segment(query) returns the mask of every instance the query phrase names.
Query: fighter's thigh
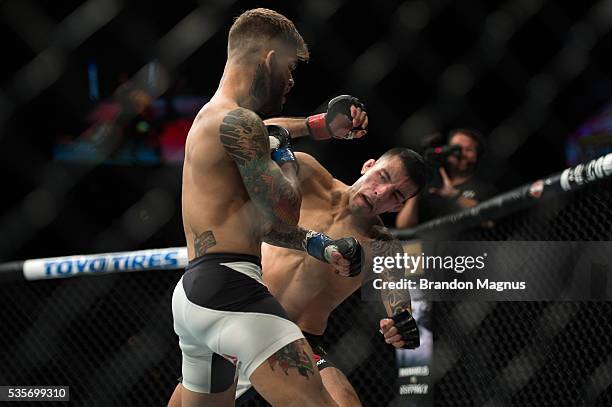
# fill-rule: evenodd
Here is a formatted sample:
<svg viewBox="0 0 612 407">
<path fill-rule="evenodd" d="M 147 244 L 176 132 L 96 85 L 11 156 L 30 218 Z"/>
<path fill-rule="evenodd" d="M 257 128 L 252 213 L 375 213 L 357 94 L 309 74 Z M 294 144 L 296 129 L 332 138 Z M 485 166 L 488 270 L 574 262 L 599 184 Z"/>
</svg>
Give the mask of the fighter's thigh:
<svg viewBox="0 0 612 407">
<path fill-rule="evenodd" d="M 250 380 L 253 386 L 272 406 L 336 406 L 330 395 L 324 388 L 309 345 L 305 339 L 299 339 L 288 344 L 279 350 L 262 363 L 250 376 Z"/>
<path fill-rule="evenodd" d="M 173 392 L 169 401 L 168 402 L 167 407 L 181 407 L 181 395 L 182 387 L 181 383 L 178 383 Z"/>
<path fill-rule="evenodd" d="M 355 390 L 346 377 L 340 370 L 334 367 L 328 367 L 320 371 L 321 378 L 324 386 L 336 403 L 341 407 L 357 407 L 361 406 L 359 398 Z"/>
<path fill-rule="evenodd" d="M 185 407 L 209 407 L 213 406 L 226 407 L 234 407 L 234 397 L 236 389 L 236 383 L 235 383 L 225 391 L 218 393 L 201 393 L 190 391 L 181 385 L 177 386 L 177 390 L 179 390 L 179 402 L 178 406 Z M 173 393 L 173 398 L 176 396 Z"/>
</svg>

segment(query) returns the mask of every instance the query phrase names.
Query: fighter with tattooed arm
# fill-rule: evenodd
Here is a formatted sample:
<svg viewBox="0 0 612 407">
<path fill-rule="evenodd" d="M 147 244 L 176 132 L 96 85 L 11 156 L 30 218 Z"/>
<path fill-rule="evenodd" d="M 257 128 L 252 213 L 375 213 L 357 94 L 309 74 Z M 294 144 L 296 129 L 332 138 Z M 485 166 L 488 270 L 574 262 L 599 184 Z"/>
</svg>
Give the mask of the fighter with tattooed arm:
<svg viewBox="0 0 612 407">
<path fill-rule="evenodd" d="M 277 115 L 294 83 L 291 72 L 298 61 L 308 59 L 306 44 L 289 19 L 271 10 L 256 9 L 247 11 L 237 18 L 229 32 L 227 61 L 218 91 L 197 115 L 187 138 L 183 171 L 182 208 L 184 229 L 190 262 L 174 291 L 172 302 L 174 326 L 182 353 L 182 406 L 215 406 L 234 405 L 237 375 L 249 379 L 260 394 L 273 405 L 327 406 L 336 405 L 324 387 L 314 364 L 312 351 L 301 332 L 262 281 L 260 259 L 262 237 L 271 231 L 285 235 L 298 223 L 301 198 L 296 158 L 286 145 L 278 145 L 271 157 L 268 131 L 259 115 Z M 300 120 L 313 136 L 348 138 L 363 135 L 367 120 L 359 102 L 352 97 L 344 97 L 330 105 L 331 112 Z M 321 258 L 334 264 L 338 273 L 347 274 L 356 258 L 347 251 L 347 238 L 330 241 L 314 235 L 308 242 L 318 245 Z"/>
<path fill-rule="evenodd" d="M 388 151 L 377 160 L 366 160 L 361 170 L 361 177 L 349 186 L 336 179 L 309 154 L 295 153 L 300 168 L 298 179 L 302 193 L 302 202 L 299 227 L 272 230 L 266 236 L 262 251 L 263 279 L 269 290 L 286 310 L 290 318 L 298 324 L 313 350 L 324 386 L 339 406 L 360 406 L 359 398 L 345 376 L 329 359 L 321 343 L 329 315 L 341 303 L 365 283 L 374 277 L 371 264 L 374 256 L 393 256 L 403 252 L 401 244 L 384 228 L 378 215 L 385 212 L 395 212 L 401 209 L 405 201 L 419 192 L 426 184 L 427 172 L 423 159 L 414 151 L 403 148 L 396 148 Z M 380 320 L 380 328 L 384 335 L 386 342 L 397 348 L 416 348 L 419 344 L 418 328 L 412 316 L 409 291 L 400 289 L 385 289 L 380 292 L 389 317 Z M 355 236 L 358 240 L 346 239 L 346 251 L 355 253 L 364 252 L 364 263 L 361 274 L 354 266 L 348 278 L 335 274 L 332 266 L 323 260 L 322 247 L 336 236 Z M 385 269 L 380 277 L 387 281 L 399 281 L 403 276 L 403 270 Z M 249 379 L 241 375 L 238 383 L 237 396 L 246 395 L 239 399 L 251 398 L 252 394 L 244 394 L 250 386 Z M 288 119 L 274 119 L 277 124 L 290 124 Z M 303 131 L 295 122 L 295 132 Z M 180 384 L 174 395 L 179 398 Z"/>
<path fill-rule="evenodd" d="M 275 231 L 267 235 L 262 250 L 263 275 L 265 284 L 304 333 L 314 352 L 324 385 L 339 406 L 361 406 L 357 394 L 345 376 L 329 359 L 321 342 L 329 316 L 335 308 L 364 284 L 376 276 L 386 281 L 399 281 L 403 276 L 403 270 L 385 268 L 381 275 L 372 274 L 372 260 L 374 256 L 393 256 L 403 252 L 401 244 L 383 227 L 379 214 L 399 211 L 407 199 L 417 194 L 426 185 L 427 171 L 423 159 L 414 151 L 403 148 L 395 148 L 386 152 L 377 160 L 370 159 L 363 164 L 360 178 L 350 186 L 336 179 L 309 154 L 295 153 L 300 166 L 299 179 L 302 196 L 299 226 L 290 233 Z M 412 315 L 409 291 L 400 289 L 383 289 L 380 294 L 389 318 L 380 320 L 380 327 L 387 343 L 397 348 L 414 348 L 419 346 L 419 332 Z M 347 278 L 333 273 L 330 265 L 316 259 L 317 246 L 308 244 L 309 238 L 323 233 L 326 239 L 342 236 L 355 236 L 360 243 L 351 251 L 364 251 L 364 265 L 360 274 Z M 242 375 L 239 379 L 237 395 L 242 394 L 249 385 Z"/>
</svg>

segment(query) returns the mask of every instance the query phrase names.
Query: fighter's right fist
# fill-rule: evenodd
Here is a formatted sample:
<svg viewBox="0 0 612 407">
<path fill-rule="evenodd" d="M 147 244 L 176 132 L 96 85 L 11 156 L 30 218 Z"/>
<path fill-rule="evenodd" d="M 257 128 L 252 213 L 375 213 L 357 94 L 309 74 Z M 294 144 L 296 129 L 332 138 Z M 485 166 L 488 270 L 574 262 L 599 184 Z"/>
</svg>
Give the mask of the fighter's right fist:
<svg viewBox="0 0 612 407">
<path fill-rule="evenodd" d="M 291 148 L 291 139 L 289 131 L 285 128 L 281 126 L 272 124 L 265 126 L 268 132 L 271 151 L 278 148 Z"/>
<path fill-rule="evenodd" d="M 334 98 L 329 102 L 327 112 L 308 117 L 306 122 L 309 131 L 312 137 L 317 140 L 323 140 L 331 138 L 348 139 L 363 137 L 367 132 L 368 119 L 364 104 L 358 99 L 349 95 L 342 95 Z"/>
<path fill-rule="evenodd" d="M 291 163 L 295 168 L 296 174 L 299 168 L 295 157 L 291 149 L 290 141 L 291 139 L 288 130 L 278 125 L 265 125 L 268 132 L 271 150 L 271 158 L 281 167 L 286 163 Z"/>
<path fill-rule="evenodd" d="M 363 253 L 362 247 L 356 239 L 352 237 L 348 237 L 337 239 L 333 239 L 325 234 L 309 231 L 306 236 L 303 245 L 309 255 L 332 265 L 336 269 L 336 273 L 346 277 L 352 277 L 356 276 L 361 272 Z"/>
</svg>

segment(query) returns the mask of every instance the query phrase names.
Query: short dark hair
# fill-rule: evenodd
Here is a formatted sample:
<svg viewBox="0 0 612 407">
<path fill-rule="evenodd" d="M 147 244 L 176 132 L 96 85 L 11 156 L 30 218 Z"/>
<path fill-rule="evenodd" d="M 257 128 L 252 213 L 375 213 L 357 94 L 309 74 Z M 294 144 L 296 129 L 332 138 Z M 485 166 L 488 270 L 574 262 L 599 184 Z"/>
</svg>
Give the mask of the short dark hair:
<svg viewBox="0 0 612 407">
<path fill-rule="evenodd" d="M 380 158 L 381 159 L 395 157 L 399 157 L 402 162 L 406 174 L 417 187 L 416 196 L 427 184 L 431 176 L 430 171 L 422 156 L 413 150 L 402 147 L 396 147 L 385 152 Z"/>
<path fill-rule="evenodd" d="M 260 44 L 263 39 L 280 39 L 289 45 L 296 48 L 298 59 L 303 60 L 308 60 L 309 56 L 309 52 L 306 44 L 291 20 L 279 13 L 270 9 L 260 8 L 245 11 L 238 17 L 237 17 L 229 31 L 228 44 L 228 50 L 230 53 L 249 42 L 256 45 Z"/>
<path fill-rule="evenodd" d="M 481 132 L 475 129 L 463 128 L 456 128 L 451 130 L 448 134 L 447 141 L 449 143 L 452 137 L 459 133 L 464 134 L 469 137 L 477 143 L 477 155 L 480 159 L 484 153 L 485 149 L 485 138 Z"/>
</svg>

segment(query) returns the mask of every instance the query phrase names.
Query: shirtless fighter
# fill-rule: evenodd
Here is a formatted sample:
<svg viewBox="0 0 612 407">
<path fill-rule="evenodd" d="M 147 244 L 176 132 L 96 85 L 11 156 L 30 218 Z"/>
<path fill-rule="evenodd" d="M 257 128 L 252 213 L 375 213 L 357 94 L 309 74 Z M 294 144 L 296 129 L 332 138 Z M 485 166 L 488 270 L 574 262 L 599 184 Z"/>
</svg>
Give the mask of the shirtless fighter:
<svg viewBox="0 0 612 407">
<path fill-rule="evenodd" d="M 296 174 L 298 167 L 292 152 L 285 146 L 278 146 L 271 158 L 268 132 L 259 115 L 278 114 L 293 83 L 291 71 L 299 59 L 307 59 L 308 52 L 303 40 L 289 19 L 271 10 L 255 9 L 243 13 L 234 23 L 229 34 L 227 63 L 217 92 L 198 114 L 187 137 L 183 175 L 182 208 L 184 229 L 190 261 L 185 273 L 175 288 L 172 303 L 174 326 L 182 353 L 183 392 L 182 406 L 221 406 L 234 404 L 237 375 L 248 378 L 260 394 L 273 405 L 326 406 L 336 405 L 323 386 L 313 360 L 312 350 L 297 327 L 262 282 L 260 260 L 262 235 L 275 230 L 282 234 L 295 227 L 298 220 L 301 195 Z M 351 138 L 353 125 L 363 125 L 365 116 L 356 100 L 349 97 L 333 104 L 333 111 L 301 121 L 313 134 Z M 345 250 L 347 239 L 328 242 L 315 235 L 309 241 L 319 247 L 325 260 L 336 264 L 341 272 L 348 272 L 355 257 Z M 358 137 L 364 130 L 357 130 Z"/>
<path fill-rule="evenodd" d="M 299 179 L 302 195 L 300 226 L 281 233 L 277 231 L 267 234 L 265 241 L 276 246 L 264 244 L 262 252 L 264 282 L 304 333 L 314 352 L 324 385 L 339 406 L 361 406 L 359 398 L 343 373 L 332 364 L 321 345 L 321 337 L 326 328 L 328 317 L 336 307 L 373 277 L 369 260 L 374 256 L 392 256 L 402 252 L 401 244 L 390 235 L 382 225 L 379 214 L 399 211 L 406 200 L 415 195 L 424 187 L 427 178 L 425 164 L 417 153 L 401 147 L 386 151 L 378 160 L 367 160 L 361 170 L 362 176 L 350 187 L 336 179 L 311 156 L 301 153 L 295 154 L 300 166 Z M 347 278 L 331 273 L 330 265 L 318 260 L 316 245 L 303 244 L 304 240 L 321 234 L 324 239 L 348 235 L 355 236 L 362 243 L 366 256 L 366 265 L 360 274 Z M 397 348 L 416 348 L 419 344 L 418 328 L 411 315 L 409 291 L 402 290 L 382 290 L 381 294 L 389 317 L 380 321 L 380 329 L 384 334 L 386 342 Z M 385 270 L 381 275 L 385 281 L 397 281 L 404 275 L 393 270 Z M 267 121 L 292 126 L 292 130 L 299 134 L 299 125 L 286 119 L 274 119 Z M 237 396 L 244 394 L 250 385 L 242 375 L 238 384 Z M 180 384 L 174 396 L 179 398 Z M 325 235 L 312 231 L 321 230 Z"/>
<path fill-rule="evenodd" d="M 425 186 L 427 174 L 424 162 L 416 152 L 402 148 L 396 148 L 388 151 L 377 160 L 366 160 L 361 170 L 362 176 L 350 187 L 335 178 L 311 156 L 301 153 L 295 153 L 300 166 L 299 180 L 302 193 L 302 202 L 299 227 L 294 230 L 294 236 L 285 234 L 268 235 L 265 240 L 275 246 L 264 244 L 262 251 L 262 261 L 265 284 L 302 330 L 314 352 L 324 385 L 339 406 L 361 406 L 358 396 L 343 373 L 332 364 L 321 344 L 321 337 L 326 328 L 328 317 L 335 308 L 365 283 L 374 277 L 370 261 L 373 256 L 394 256 L 402 251 L 401 244 L 384 228 L 378 215 L 385 212 L 398 212 L 407 199 L 417 194 Z M 300 246 L 302 236 L 316 233 L 311 230 L 321 231 L 330 238 L 349 235 L 354 236 L 362 243 L 366 256 L 366 264 L 361 274 L 349 279 L 330 273 L 330 265 L 309 256 Z M 380 321 L 380 329 L 384 334 L 386 342 L 397 348 L 416 348 L 419 344 L 418 329 L 410 311 L 410 298 L 408 290 L 384 290 L 380 292 L 389 317 Z M 380 276 L 387 281 L 396 281 L 403 277 L 403 273 L 386 269 Z M 241 376 L 238 386 L 238 393 L 242 393 L 245 383 Z"/>
</svg>

